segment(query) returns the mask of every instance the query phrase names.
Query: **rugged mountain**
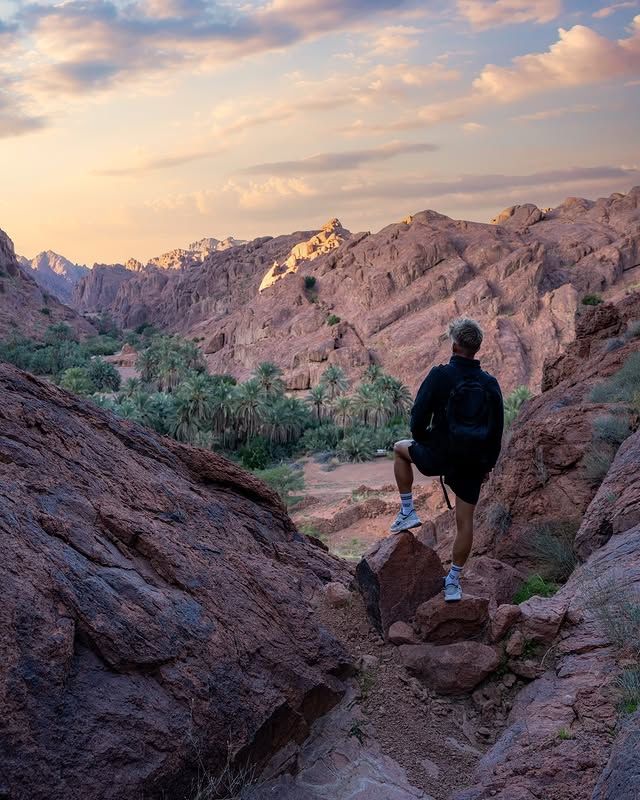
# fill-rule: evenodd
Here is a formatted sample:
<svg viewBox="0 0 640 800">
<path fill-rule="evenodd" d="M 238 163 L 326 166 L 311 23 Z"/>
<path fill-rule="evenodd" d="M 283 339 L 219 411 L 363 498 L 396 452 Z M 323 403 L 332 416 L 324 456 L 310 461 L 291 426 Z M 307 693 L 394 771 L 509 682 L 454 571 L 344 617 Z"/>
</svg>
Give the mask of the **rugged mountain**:
<svg viewBox="0 0 640 800">
<path fill-rule="evenodd" d="M 212 237 L 206 237 L 190 244 L 187 249 L 192 252 L 201 254 L 201 261 L 210 253 L 217 251 L 223 251 L 246 244 L 247 240 L 240 240 L 230 236 L 222 240 L 219 240 Z"/>
<path fill-rule="evenodd" d="M 64 257 L 49 250 L 42 252 L 31 260 L 21 257 L 17 257 L 21 267 L 26 270 L 30 269 L 35 280 L 41 288 L 54 295 L 57 299 L 66 304 L 70 303 L 73 293 L 73 289 L 80 279 L 89 272 L 87 266 L 75 264 Z"/>
<path fill-rule="evenodd" d="M 3 796 L 24 800 L 119 800 L 124 797 L 175 800 L 192 796 L 193 780 L 205 770 L 217 776 L 232 758 L 260 764 L 290 740 L 302 741 L 314 719 L 332 707 L 345 691 L 341 678 L 351 667 L 342 648 L 315 619 L 308 601 L 328 581 L 351 578 L 343 564 L 297 534 L 278 497 L 253 476 L 215 454 L 183 446 L 138 427 L 8 365 L 0 363 L 0 581 L 4 590 L 0 616 L 0 785 Z"/>
<path fill-rule="evenodd" d="M 41 337 L 49 325 L 63 321 L 72 327 L 79 335 L 95 333 L 91 325 L 84 320 L 72 309 L 62 304 L 51 294 L 36 283 L 30 269 L 24 269 L 19 266 L 12 242 L 4 232 L 0 230 L 0 338 L 5 338 L 17 334 L 37 338 Z"/>
<path fill-rule="evenodd" d="M 532 205 L 516 206 L 500 214 L 495 225 L 456 221 L 431 211 L 422 212 L 375 233 L 347 234 L 336 219 L 315 234 L 299 233 L 273 239 L 259 239 L 229 251 L 210 254 L 198 269 L 189 268 L 162 279 L 145 273 L 123 281 L 114 298 L 93 290 L 80 292 L 78 304 L 89 295 L 91 310 L 107 307 L 126 326 L 147 322 L 200 339 L 212 368 L 245 377 L 261 360 L 274 360 L 284 368 L 291 389 L 307 389 L 329 363 L 338 364 L 354 375 L 370 362 L 380 363 L 414 388 L 431 365 L 447 359 L 446 323 L 462 313 L 475 316 L 485 328 L 484 364 L 500 377 L 507 391 L 520 384 L 540 387 L 544 358 L 559 354 L 572 339 L 574 314 L 586 294 L 595 292 L 614 297 L 640 281 L 640 186 L 625 195 L 617 194 L 594 202 L 572 197 L 556 208 L 544 212 Z M 305 288 L 304 278 L 315 278 L 315 286 Z"/>
</svg>

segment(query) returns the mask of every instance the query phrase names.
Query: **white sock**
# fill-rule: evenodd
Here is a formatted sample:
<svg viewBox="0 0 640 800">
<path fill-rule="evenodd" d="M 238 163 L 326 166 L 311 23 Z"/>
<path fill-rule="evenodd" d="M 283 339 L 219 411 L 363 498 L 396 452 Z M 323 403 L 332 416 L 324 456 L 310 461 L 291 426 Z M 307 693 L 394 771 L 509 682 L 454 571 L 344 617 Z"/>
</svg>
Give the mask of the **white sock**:
<svg viewBox="0 0 640 800">
<path fill-rule="evenodd" d="M 448 574 L 446 578 L 446 583 L 452 583 L 459 584 L 462 570 L 463 568 L 462 566 L 458 566 L 452 563 Z"/>
<path fill-rule="evenodd" d="M 401 505 L 401 510 L 402 514 L 406 516 L 414 510 L 414 506 L 412 492 L 407 493 L 400 493 Z"/>
</svg>

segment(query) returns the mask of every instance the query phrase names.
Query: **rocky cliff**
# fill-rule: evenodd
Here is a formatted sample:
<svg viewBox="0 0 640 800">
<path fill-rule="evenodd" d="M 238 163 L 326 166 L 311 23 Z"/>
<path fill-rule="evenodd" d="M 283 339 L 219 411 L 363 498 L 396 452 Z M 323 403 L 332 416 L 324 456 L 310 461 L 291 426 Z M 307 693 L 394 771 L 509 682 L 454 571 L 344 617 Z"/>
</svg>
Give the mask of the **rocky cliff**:
<svg viewBox="0 0 640 800">
<path fill-rule="evenodd" d="M 48 326 L 61 321 L 71 326 L 78 335 L 85 335 L 95 333 L 91 325 L 70 308 L 61 304 L 55 297 L 36 283 L 29 270 L 20 267 L 14 251 L 13 243 L 5 233 L 0 230 L 0 338 L 4 339 L 16 335 L 39 338 L 43 335 Z"/>
<path fill-rule="evenodd" d="M 285 742 L 303 740 L 313 720 L 333 706 L 344 692 L 340 677 L 351 668 L 344 650 L 314 619 L 308 600 L 327 581 L 350 578 L 341 563 L 297 534 L 277 496 L 252 476 L 221 457 L 160 438 L 5 364 L 0 367 L 0 581 L 4 591 L 0 617 L 0 794 L 13 800 L 120 800 L 124 798 L 176 799 L 190 796 L 196 776 L 204 770 L 216 776 L 228 762 L 261 764 Z"/>
<path fill-rule="evenodd" d="M 78 281 L 87 274 L 89 270 L 86 266 L 75 264 L 64 257 L 52 251 L 44 251 L 31 260 L 20 257 L 18 259 L 21 267 L 26 270 L 31 270 L 31 274 L 39 286 L 62 302 L 67 304 L 71 301 L 74 288 Z"/>
<path fill-rule="evenodd" d="M 450 318 L 462 314 L 474 315 L 485 327 L 484 364 L 499 376 L 507 391 L 522 383 L 540 388 L 545 357 L 559 355 L 573 338 L 574 315 L 584 296 L 592 292 L 615 298 L 640 281 L 640 187 L 625 195 L 617 194 L 593 202 L 573 197 L 545 213 L 532 205 L 516 206 L 499 215 L 492 225 L 453 220 L 431 211 L 422 212 L 373 234 L 349 234 L 343 230 L 310 232 L 256 241 L 229 251 L 210 254 L 200 267 L 185 270 L 161 280 L 147 275 L 130 276 L 112 296 L 91 291 L 91 310 L 107 307 L 126 326 L 148 322 L 201 339 L 212 369 L 246 376 L 260 360 L 274 360 L 284 369 L 291 389 L 307 389 L 328 364 L 338 364 L 354 375 L 371 362 L 377 362 L 415 388 L 431 365 L 447 359 L 448 345 L 443 334 Z"/>
</svg>

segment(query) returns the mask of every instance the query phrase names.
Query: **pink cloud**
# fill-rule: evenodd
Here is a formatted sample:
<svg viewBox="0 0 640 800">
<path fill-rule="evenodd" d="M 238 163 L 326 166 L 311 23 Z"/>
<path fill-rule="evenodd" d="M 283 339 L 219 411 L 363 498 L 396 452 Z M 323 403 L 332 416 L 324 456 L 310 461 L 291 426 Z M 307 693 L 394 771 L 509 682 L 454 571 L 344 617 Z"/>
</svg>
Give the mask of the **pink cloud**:
<svg viewBox="0 0 640 800">
<path fill-rule="evenodd" d="M 544 23 L 551 21 L 559 16 L 562 11 L 562 0 L 498 0 L 494 2 L 487 0 L 458 0 L 457 4 L 458 12 L 476 28 L 483 29 L 504 25 L 529 22 Z"/>
</svg>

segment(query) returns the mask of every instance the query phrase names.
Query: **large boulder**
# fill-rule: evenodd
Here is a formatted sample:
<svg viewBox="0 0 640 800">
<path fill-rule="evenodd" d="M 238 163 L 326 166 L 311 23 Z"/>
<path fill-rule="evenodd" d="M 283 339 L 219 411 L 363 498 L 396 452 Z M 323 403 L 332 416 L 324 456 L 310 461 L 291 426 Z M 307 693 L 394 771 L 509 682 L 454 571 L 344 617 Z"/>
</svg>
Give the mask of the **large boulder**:
<svg viewBox="0 0 640 800">
<path fill-rule="evenodd" d="M 408 531 L 383 539 L 365 554 L 356 569 L 356 579 L 364 599 L 368 615 L 373 625 L 382 633 L 386 634 L 390 626 L 397 621 L 409 621 L 420 604 L 442 591 L 445 572 L 438 556 L 433 550 L 420 542 Z"/>
<path fill-rule="evenodd" d="M 423 640 L 432 643 L 452 643 L 477 636 L 485 630 L 489 616 L 488 608 L 489 604 L 488 599 L 470 596 L 465 594 L 459 602 L 446 602 L 442 593 L 419 605 L 416 614 L 416 625 Z"/>
<path fill-rule="evenodd" d="M 640 712 L 636 712 L 631 719 L 627 721 L 615 743 L 608 763 L 599 779 L 592 796 L 592 800 L 636 800 L 640 795 Z"/>
<path fill-rule="evenodd" d="M 338 561 L 297 534 L 278 497 L 256 478 L 219 456 L 164 439 L 9 366 L 0 364 L 0 582 L 3 598 L 0 607 L 0 794 L 13 800 L 119 800 L 129 798 L 180 800 L 189 795 L 200 765 L 216 776 L 230 757 L 260 764 L 289 740 L 302 741 L 314 720 L 333 706 L 344 692 L 340 676 L 351 667 L 348 657 L 333 637 L 315 621 L 309 601 L 331 580 L 348 584 L 350 576 Z"/>
<path fill-rule="evenodd" d="M 469 692 L 496 669 L 500 663 L 500 655 L 498 650 L 476 641 L 467 641 L 444 645 L 421 644 L 417 645 L 401 645 L 400 652 L 402 662 L 410 671 L 418 675 L 430 686 L 438 692 L 445 694 L 457 694 Z"/>
</svg>

